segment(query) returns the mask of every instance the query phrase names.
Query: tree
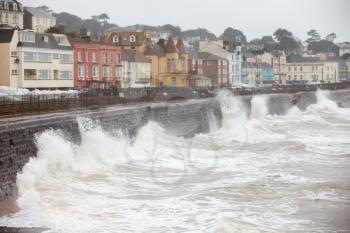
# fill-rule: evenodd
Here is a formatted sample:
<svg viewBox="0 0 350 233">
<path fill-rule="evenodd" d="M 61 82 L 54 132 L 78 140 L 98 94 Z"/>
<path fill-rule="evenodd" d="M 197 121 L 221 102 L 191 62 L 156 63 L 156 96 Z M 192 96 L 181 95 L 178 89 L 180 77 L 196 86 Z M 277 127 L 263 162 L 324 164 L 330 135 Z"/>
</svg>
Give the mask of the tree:
<svg viewBox="0 0 350 233">
<path fill-rule="evenodd" d="M 44 5 L 40 6 L 39 6 L 36 8 L 42 9 L 47 12 L 52 13 L 53 12 L 48 6 Z"/>
<path fill-rule="evenodd" d="M 319 40 L 321 41 L 316 41 L 309 43 L 308 48 L 308 50 L 313 52 L 314 53 L 333 53 L 337 55 L 339 54 L 339 47 L 332 42 L 327 40 Z"/>
<path fill-rule="evenodd" d="M 49 33 L 62 34 L 62 32 L 56 27 L 51 27 L 44 32 Z"/>
<path fill-rule="evenodd" d="M 105 13 L 103 13 L 99 15 L 99 20 L 103 22 L 103 23 L 107 23 L 108 21 L 109 19 L 110 21 L 110 17 Z"/>
<path fill-rule="evenodd" d="M 325 38 L 327 41 L 334 42 L 334 41 L 337 37 L 338 36 L 334 33 L 330 33 L 330 34 L 325 37 Z"/>
<path fill-rule="evenodd" d="M 230 41 L 230 43 L 234 44 L 239 43 L 246 44 L 247 42 L 246 36 L 244 35 L 242 31 L 228 27 L 220 37 L 226 39 Z"/>
<path fill-rule="evenodd" d="M 292 37 L 294 35 L 291 32 L 285 29 L 280 28 L 276 30 L 274 34 L 274 38 L 279 42 L 281 42 L 283 39 Z"/>
<path fill-rule="evenodd" d="M 307 39 L 307 43 L 311 43 L 313 42 L 320 41 L 321 39 L 321 37 L 319 33 L 314 29 L 310 30 L 308 33 L 307 31 L 307 35 L 310 37 Z"/>
</svg>

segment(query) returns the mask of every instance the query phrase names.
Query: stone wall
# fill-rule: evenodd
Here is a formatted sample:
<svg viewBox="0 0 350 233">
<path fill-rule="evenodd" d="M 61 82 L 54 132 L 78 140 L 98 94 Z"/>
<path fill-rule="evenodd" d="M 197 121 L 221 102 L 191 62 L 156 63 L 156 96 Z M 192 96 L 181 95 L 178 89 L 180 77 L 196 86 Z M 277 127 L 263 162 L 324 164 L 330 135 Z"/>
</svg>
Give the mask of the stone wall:
<svg viewBox="0 0 350 233">
<path fill-rule="evenodd" d="M 221 111 L 216 107 L 220 105 L 214 99 L 209 100 L 202 100 L 177 103 L 163 103 L 122 107 L 112 107 L 102 110 L 98 110 L 90 112 L 73 112 L 33 117 L 22 118 L 18 120 L 12 119 L 5 124 L 0 125 L 0 199 L 16 195 L 16 177 L 18 172 L 22 170 L 23 166 L 28 162 L 29 158 L 36 156 L 35 135 L 49 129 L 60 129 L 64 131 L 67 136 L 78 144 L 80 140 L 79 127 L 77 121 L 77 117 L 86 117 L 98 122 L 106 131 L 113 132 L 113 129 L 121 129 L 131 138 L 135 136 L 139 128 L 146 124 L 149 120 L 156 121 L 164 127 L 171 133 L 183 136 L 191 136 L 197 133 L 208 131 L 208 111 L 212 110 L 219 119 L 221 116 Z"/>
</svg>

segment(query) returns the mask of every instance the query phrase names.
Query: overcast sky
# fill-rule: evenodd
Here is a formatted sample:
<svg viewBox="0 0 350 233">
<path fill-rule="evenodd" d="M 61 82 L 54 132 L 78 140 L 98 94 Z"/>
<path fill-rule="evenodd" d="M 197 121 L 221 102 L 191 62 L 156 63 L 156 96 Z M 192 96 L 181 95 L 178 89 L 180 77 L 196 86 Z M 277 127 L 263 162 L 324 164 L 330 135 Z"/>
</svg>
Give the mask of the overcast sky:
<svg viewBox="0 0 350 233">
<path fill-rule="evenodd" d="M 193 28 L 204 27 L 218 35 L 222 33 L 225 28 L 230 27 L 236 28 L 243 31 L 249 40 L 273 33 L 277 28 L 282 27 L 291 31 L 298 37 L 304 41 L 307 37 L 306 32 L 310 29 L 314 29 L 318 30 L 322 37 L 332 32 L 336 33 L 338 37 L 337 41 L 350 41 L 350 0 L 170 0 L 100 0 L 96 1 L 80 0 L 19 0 L 26 6 L 30 6 L 47 5 L 56 12 L 66 12 L 71 13 L 83 18 L 88 18 L 92 15 L 96 15 L 100 13 L 107 13 L 111 18 L 111 22 L 123 26 L 135 24 L 161 25 L 169 23 L 179 26 L 184 30 Z"/>
</svg>

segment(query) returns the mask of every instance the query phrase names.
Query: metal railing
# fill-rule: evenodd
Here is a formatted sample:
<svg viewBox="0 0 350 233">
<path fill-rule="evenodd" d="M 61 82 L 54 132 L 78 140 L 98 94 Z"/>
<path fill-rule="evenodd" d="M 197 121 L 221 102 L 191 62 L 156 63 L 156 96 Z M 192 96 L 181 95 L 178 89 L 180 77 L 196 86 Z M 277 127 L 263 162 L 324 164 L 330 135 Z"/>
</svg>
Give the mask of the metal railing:
<svg viewBox="0 0 350 233">
<path fill-rule="evenodd" d="M 147 102 L 152 102 L 169 101 L 191 99 L 209 98 L 215 96 L 215 92 L 221 87 L 211 88 L 200 88 L 196 87 L 180 88 L 175 88 L 165 87 L 163 88 L 140 88 L 118 89 L 110 89 L 102 90 L 94 89 L 82 92 L 63 94 L 51 94 L 39 95 L 35 94 L 17 95 L 7 95 L 0 96 L 0 116 L 6 117 L 10 116 L 34 114 L 47 113 L 49 112 L 95 108 L 121 104 L 129 104 Z M 332 90 L 350 89 L 350 82 L 345 82 L 341 83 L 326 84 L 312 85 L 276 86 L 253 88 L 223 88 L 231 90 L 234 94 L 240 96 L 262 94 L 292 93 L 316 91 L 317 89 Z"/>
</svg>

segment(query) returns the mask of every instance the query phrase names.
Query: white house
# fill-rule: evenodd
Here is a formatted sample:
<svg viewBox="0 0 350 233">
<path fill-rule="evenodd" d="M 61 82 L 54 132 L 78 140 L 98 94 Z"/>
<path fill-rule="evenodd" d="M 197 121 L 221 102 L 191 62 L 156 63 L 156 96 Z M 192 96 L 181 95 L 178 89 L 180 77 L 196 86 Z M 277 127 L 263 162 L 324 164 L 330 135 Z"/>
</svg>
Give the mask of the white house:
<svg viewBox="0 0 350 233">
<path fill-rule="evenodd" d="M 4 25 L 9 26 L 14 28 L 23 29 L 23 9 L 22 4 L 15 0 L 0 0 L 0 26 Z"/>
<path fill-rule="evenodd" d="M 22 88 L 37 89 L 54 89 L 58 88 L 63 89 L 72 88 L 74 84 L 73 81 L 73 51 L 66 35 L 56 34 L 37 33 L 30 31 L 4 30 L 0 32 L 1 36 L 6 34 L 6 40 L 0 40 L 0 53 L 2 56 L 0 63 L 0 85 Z"/>
</svg>

